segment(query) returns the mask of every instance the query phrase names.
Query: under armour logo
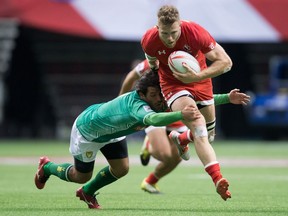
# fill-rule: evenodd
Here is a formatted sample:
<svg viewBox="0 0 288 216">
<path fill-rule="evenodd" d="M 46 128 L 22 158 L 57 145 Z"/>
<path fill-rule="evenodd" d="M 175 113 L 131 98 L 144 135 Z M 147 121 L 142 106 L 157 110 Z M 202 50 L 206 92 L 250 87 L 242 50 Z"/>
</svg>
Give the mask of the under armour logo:
<svg viewBox="0 0 288 216">
<path fill-rule="evenodd" d="M 166 54 L 166 51 L 164 50 L 162 51 L 158 51 L 158 53 L 159 55 L 164 54 Z"/>
<path fill-rule="evenodd" d="M 191 49 L 191 47 L 187 44 L 185 44 L 183 48 L 186 52 L 189 52 Z"/>
</svg>

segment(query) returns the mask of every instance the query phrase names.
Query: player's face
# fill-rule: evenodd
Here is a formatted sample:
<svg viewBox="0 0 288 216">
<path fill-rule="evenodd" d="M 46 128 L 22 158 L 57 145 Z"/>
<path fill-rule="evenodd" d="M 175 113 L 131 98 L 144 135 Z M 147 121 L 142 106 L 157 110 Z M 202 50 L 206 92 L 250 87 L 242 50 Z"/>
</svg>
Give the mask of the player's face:
<svg viewBox="0 0 288 216">
<path fill-rule="evenodd" d="M 164 103 L 164 99 L 159 88 L 153 87 L 148 87 L 147 93 L 146 94 L 143 99 L 147 102 L 154 111 L 163 111 Z"/>
<path fill-rule="evenodd" d="M 164 44 L 166 46 L 169 48 L 173 48 L 176 44 L 176 43 L 179 38 L 181 34 L 181 28 L 180 23 L 178 20 L 171 25 L 164 25 L 160 23 L 158 24 L 158 28 L 159 36 L 161 40 Z"/>
</svg>

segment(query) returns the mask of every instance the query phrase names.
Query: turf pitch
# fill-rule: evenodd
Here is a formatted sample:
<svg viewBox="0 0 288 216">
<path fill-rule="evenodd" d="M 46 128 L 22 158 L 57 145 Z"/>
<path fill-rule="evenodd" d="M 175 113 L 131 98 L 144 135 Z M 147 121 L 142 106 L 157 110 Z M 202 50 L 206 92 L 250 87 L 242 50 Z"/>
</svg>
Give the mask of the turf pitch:
<svg viewBox="0 0 288 216">
<path fill-rule="evenodd" d="M 72 161 L 68 151 L 68 143 L 57 141 L 26 140 L 22 141 L 2 140 L 0 144 L 0 170 L 1 174 L 0 187 L 0 215 L 22 216 L 27 215 L 56 216 L 54 215 L 68 216 L 75 215 L 79 216 L 86 215 L 162 215 L 205 215 L 212 216 L 239 215 L 243 216 L 258 215 L 288 215 L 288 142 L 236 141 L 217 141 L 214 145 L 219 160 L 222 165 L 222 173 L 229 179 L 232 198 L 225 202 L 218 196 L 210 178 L 205 172 L 192 148 L 192 161 L 182 162 L 174 171 L 158 183 L 163 195 L 151 195 L 140 190 L 140 183 L 153 169 L 157 162 L 152 160 L 150 165 L 146 167 L 141 166 L 138 158 L 141 142 L 130 140 L 129 145 L 129 153 L 131 157 L 129 174 L 116 182 L 101 189 L 97 198 L 103 209 L 96 212 L 87 208 L 85 203 L 79 201 L 75 196 L 75 191 L 81 185 L 64 182 L 52 176 L 43 190 L 37 190 L 34 185 L 33 180 L 37 165 L 39 156 L 46 155 L 53 159 L 65 162 Z M 95 171 L 106 165 L 104 158 L 100 154 L 96 160 Z"/>
</svg>

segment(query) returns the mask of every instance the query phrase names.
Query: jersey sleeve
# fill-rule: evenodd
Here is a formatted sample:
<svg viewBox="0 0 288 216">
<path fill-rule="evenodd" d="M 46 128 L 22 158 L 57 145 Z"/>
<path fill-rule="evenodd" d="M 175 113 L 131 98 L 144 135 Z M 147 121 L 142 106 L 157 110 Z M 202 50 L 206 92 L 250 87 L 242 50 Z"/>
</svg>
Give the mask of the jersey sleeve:
<svg viewBox="0 0 288 216">
<path fill-rule="evenodd" d="M 230 103 L 229 94 L 214 94 L 213 97 L 214 97 L 215 105 L 216 106 L 223 104 L 227 104 Z"/>
<path fill-rule="evenodd" d="M 135 68 L 135 71 L 139 77 L 143 76 L 144 74 L 150 71 L 150 69 L 147 59 L 144 60 L 138 64 Z"/>
<path fill-rule="evenodd" d="M 144 102 L 143 101 L 143 104 L 141 100 L 140 104 L 133 106 L 131 113 L 137 121 L 144 123 L 144 119 L 149 115 L 156 113 L 156 112 L 152 110 L 152 109 L 149 105 Z"/>
<path fill-rule="evenodd" d="M 178 112 L 166 112 L 156 113 L 148 115 L 144 118 L 144 123 L 145 125 L 160 126 L 165 126 L 177 121 L 182 120 L 182 115 L 181 111 L 176 111 Z"/>
<path fill-rule="evenodd" d="M 216 45 L 216 41 L 215 40 L 210 34 L 208 31 L 198 24 L 193 22 L 189 22 L 188 27 L 190 32 L 193 32 L 195 40 L 190 42 L 193 44 L 194 42 L 194 45 L 196 40 L 197 42 L 198 48 L 200 49 L 203 54 L 207 53 L 214 49 Z M 191 38 L 193 38 L 192 36 Z"/>
<path fill-rule="evenodd" d="M 141 45 L 147 59 L 150 60 L 155 60 L 150 58 L 155 58 L 155 47 L 157 46 L 158 40 L 158 31 L 156 26 L 154 26 L 154 27 L 146 31 L 141 40 Z"/>
</svg>

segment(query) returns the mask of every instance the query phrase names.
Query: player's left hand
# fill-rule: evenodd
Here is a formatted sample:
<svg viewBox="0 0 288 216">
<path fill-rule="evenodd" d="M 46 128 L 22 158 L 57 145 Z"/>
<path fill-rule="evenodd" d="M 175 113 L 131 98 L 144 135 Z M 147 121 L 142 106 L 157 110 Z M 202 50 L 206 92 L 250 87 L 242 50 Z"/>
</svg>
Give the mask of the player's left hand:
<svg viewBox="0 0 288 216">
<path fill-rule="evenodd" d="M 240 92 L 240 90 L 238 89 L 234 89 L 230 91 L 228 95 L 229 97 L 230 102 L 233 104 L 238 104 L 247 105 L 250 101 L 250 96 L 244 93 Z"/>
<path fill-rule="evenodd" d="M 181 112 L 182 114 L 182 116 L 183 120 L 190 121 L 194 121 L 196 119 L 200 118 L 201 116 L 202 115 L 197 107 L 198 106 L 190 105 L 186 105 Z"/>
<path fill-rule="evenodd" d="M 197 73 L 185 63 L 183 63 L 183 67 L 186 69 L 186 73 L 176 72 L 178 71 L 173 72 L 173 76 L 177 79 L 184 83 L 189 83 L 196 82 L 201 80 L 201 77 L 199 73 Z"/>
</svg>

